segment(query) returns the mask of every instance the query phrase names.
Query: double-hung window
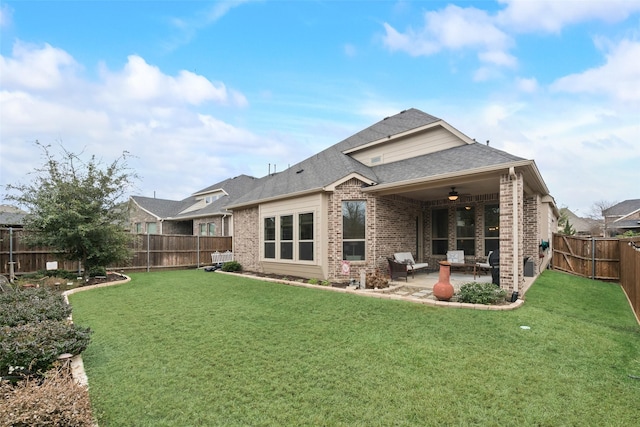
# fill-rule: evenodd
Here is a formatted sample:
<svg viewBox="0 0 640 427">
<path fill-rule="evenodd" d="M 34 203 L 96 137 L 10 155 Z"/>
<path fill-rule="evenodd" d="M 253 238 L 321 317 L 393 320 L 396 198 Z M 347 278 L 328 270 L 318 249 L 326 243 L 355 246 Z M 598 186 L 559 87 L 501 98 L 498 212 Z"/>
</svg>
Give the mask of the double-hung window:
<svg viewBox="0 0 640 427">
<path fill-rule="evenodd" d="M 436 209 L 432 210 L 432 255 L 444 255 L 448 252 L 449 222 L 449 218 L 448 209 Z"/>
<path fill-rule="evenodd" d="M 464 250 L 465 255 L 475 255 L 475 210 L 473 206 L 461 207 L 456 209 L 456 226 L 457 250 Z"/>
<path fill-rule="evenodd" d="M 361 200 L 343 201 L 342 206 L 343 228 L 343 260 L 365 260 L 365 248 L 366 212 L 366 202 Z"/>
<path fill-rule="evenodd" d="M 299 260 L 310 261 L 314 260 L 314 222 L 313 213 L 303 213 L 298 215 L 298 249 L 299 247 L 298 256 Z"/>
<path fill-rule="evenodd" d="M 268 217 L 264 219 L 264 258 L 275 259 L 276 255 L 275 251 L 276 247 L 276 232 L 275 217 Z"/>
<path fill-rule="evenodd" d="M 314 213 L 298 213 L 275 216 L 265 217 L 263 221 L 264 251 L 264 259 L 270 259 L 308 261 L 314 261 Z"/>
<path fill-rule="evenodd" d="M 293 260 L 293 215 L 284 215 L 280 217 L 280 259 Z"/>
<path fill-rule="evenodd" d="M 499 249 L 499 232 L 500 212 L 498 203 L 493 205 L 485 205 L 484 210 L 484 251 L 486 256 L 491 251 L 495 251 Z"/>
</svg>

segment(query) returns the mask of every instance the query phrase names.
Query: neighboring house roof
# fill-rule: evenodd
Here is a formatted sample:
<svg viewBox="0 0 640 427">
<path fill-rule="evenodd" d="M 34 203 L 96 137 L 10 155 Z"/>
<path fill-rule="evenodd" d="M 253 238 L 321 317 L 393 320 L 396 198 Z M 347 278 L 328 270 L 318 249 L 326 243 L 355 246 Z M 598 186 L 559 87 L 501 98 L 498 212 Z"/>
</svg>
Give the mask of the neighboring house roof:
<svg viewBox="0 0 640 427">
<path fill-rule="evenodd" d="M 602 226 L 602 222 L 594 219 L 580 217 L 567 208 L 561 208 L 560 210 L 561 214 L 565 214 L 568 219 L 570 224 L 573 228 L 577 234 L 591 234 L 595 231 L 599 230 Z"/>
<path fill-rule="evenodd" d="M 241 175 L 236 177 L 227 179 L 205 188 L 184 199 L 179 201 L 164 199 L 160 199 L 138 196 L 131 196 L 131 198 L 140 208 L 159 219 L 172 219 L 177 220 L 186 219 L 190 219 L 198 217 L 219 215 L 229 213 L 226 209 L 226 206 L 238 197 L 253 188 L 254 183 L 256 179 L 246 175 Z M 218 194 L 222 196 L 208 204 L 203 201 L 208 194 Z"/>
<path fill-rule="evenodd" d="M 427 180 L 441 175 L 471 173 L 481 170 L 506 168 L 512 165 L 527 166 L 536 177 L 543 194 L 549 194 L 533 162 L 485 145 L 477 143 L 455 129 L 442 120 L 416 109 L 409 109 L 381 121 L 277 174 L 273 174 L 257 180 L 255 189 L 239 198 L 228 206 L 230 209 L 321 190 L 330 186 L 349 176 L 356 176 L 368 184 L 377 188 L 397 185 L 414 180 Z M 397 161 L 374 166 L 367 166 L 349 155 L 361 149 L 394 140 L 405 134 L 431 128 L 438 126 L 443 127 L 460 138 L 461 145 L 451 148 Z"/>
<path fill-rule="evenodd" d="M 617 217 L 622 219 L 640 211 L 640 199 L 630 199 L 619 203 L 603 211 L 604 217 Z"/>
<path fill-rule="evenodd" d="M 24 222 L 24 218 L 26 217 L 28 213 L 20 209 L 13 206 L 7 205 L 0 205 L 0 226 L 4 227 L 17 226 L 22 226 Z"/>
</svg>

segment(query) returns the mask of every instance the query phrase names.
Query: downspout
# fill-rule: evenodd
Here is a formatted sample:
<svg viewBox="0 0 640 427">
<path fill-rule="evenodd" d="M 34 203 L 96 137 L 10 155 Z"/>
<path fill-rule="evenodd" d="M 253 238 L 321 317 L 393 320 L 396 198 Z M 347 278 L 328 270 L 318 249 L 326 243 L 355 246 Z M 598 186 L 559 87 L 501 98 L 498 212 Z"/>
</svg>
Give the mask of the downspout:
<svg viewBox="0 0 640 427">
<path fill-rule="evenodd" d="M 519 265 L 518 260 L 518 215 L 519 211 L 518 206 L 518 200 L 517 187 L 518 189 L 517 177 L 514 167 L 509 167 L 509 176 L 512 181 L 513 212 L 512 216 L 513 222 L 512 226 L 513 258 L 513 276 L 514 284 L 513 293 L 511 299 L 513 303 L 518 298 L 519 278 L 518 269 Z"/>
<path fill-rule="evenodd" d="M 225 223 L 224 221 L 227 216 L 227 214 L 224 214 L 222 218 L 221 225 L 221 236 L 225 236 Z"/>
</svg>

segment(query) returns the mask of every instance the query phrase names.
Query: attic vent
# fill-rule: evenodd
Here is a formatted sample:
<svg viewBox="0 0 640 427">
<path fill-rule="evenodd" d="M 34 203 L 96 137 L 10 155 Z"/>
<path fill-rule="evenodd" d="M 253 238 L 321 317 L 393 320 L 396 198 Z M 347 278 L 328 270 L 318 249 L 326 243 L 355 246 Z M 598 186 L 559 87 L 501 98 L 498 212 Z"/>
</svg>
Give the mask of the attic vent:
<svg viewBox="0 0 640 427">
<path fill-rule="evenodd" d="M 374 164 L 380 163 L 382 159 L 381 156 L 375 156 L 370 159 L 370 163 L 373 165 Z"/>
<path fill-rule="evenodd" d="M 300 174 L 301 173 L 305 170 L 303 169 L 299 169 L 301 170 L 296 171 L 296 174 Z"/>
</svg>

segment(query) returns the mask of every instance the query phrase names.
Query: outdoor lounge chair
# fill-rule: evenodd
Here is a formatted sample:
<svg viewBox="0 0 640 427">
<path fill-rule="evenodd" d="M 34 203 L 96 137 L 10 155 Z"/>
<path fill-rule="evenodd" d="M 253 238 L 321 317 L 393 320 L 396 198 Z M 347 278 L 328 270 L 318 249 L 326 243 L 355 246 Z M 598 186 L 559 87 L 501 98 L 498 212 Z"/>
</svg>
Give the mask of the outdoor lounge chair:
<svg viewBox="0 0 640 427">
<path fill-rule="evenodd" d="M 414 272 L 417 270 L 424 269 L 428 268 L 428 263 L 416 263 L 411 253 L 412 252 L 402 252 L 398 253 L 394 253 L 394 259 L 398 262 L 402 263 L 406 265 L 406 270 L 412 274 L 412 277 L 414 277 Z"/>
<path fill-rule="evenodd" d="M 492 267 L 491 266 L 489 262 L 489 259 L 493 251 L 489 251 L 488 256 L 487 254 L 486 260 L 482 260 L 475 263 L 474 270 L 474 281 L 476 277 L 483 270 L 490 271 Z"/>
<path fill-rule="evenodd" d="M 407 264 L 401 263 L 392 258 L 387 258 L 389 265 L 389 273 L 392 281 L 393 280 L 400 277 L 404 277 L 406 282 L 408 281 Z"/>
<path fill-rule="evenodd" d="M 447 254 L 447 260 L 451 265 L 453 267 L 460 267 L 465 265 L 464 255 L 464 251 L 462 250 L 456 250 L 454 251 L 448 251 Z"/>
</svg>

